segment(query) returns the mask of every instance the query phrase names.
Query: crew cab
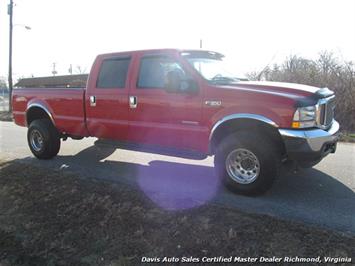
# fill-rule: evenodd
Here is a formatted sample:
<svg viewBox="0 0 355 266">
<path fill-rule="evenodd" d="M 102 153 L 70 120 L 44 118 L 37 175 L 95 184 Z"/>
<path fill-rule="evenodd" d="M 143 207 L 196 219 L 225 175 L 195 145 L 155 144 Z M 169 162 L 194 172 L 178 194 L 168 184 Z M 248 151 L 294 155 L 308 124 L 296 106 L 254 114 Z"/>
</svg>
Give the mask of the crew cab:
<svg viewBox="0 0 355 266">
<path fill-rule="evenodd" d="M 12 98 L 14 120 L 17 125 L 28 127 L 28 143 L 33 155 L 40 159 L 50 159 L 57 155 L 60 149 L 61 139 L 73 138 L 94 137 L 114 143 L 122 143 L 129 147 L 144 147 L 158 153 L 169 151 L 181 157 L 196 154 L 196 158 L 214 157 L 216 172 L 229 188 L 239 193 L 251 195 L 264 192 L 270 188 L 282 164 L 288 162 L 307 167 L 314 165 L 327 155 L 335 152 L 338 138 L 339 124 L 334 119 L 335 97 L 334 92 L 328 89 L 288 83 L 262 82 L 253 82 L 238 77 L 225 70 L 224 56 L 217 52 L 197 50 L 159 49 L 113 53 L 97 56 L 87 81 L 86 88 L 18 88 L 14 90 Z"/>
</svg>

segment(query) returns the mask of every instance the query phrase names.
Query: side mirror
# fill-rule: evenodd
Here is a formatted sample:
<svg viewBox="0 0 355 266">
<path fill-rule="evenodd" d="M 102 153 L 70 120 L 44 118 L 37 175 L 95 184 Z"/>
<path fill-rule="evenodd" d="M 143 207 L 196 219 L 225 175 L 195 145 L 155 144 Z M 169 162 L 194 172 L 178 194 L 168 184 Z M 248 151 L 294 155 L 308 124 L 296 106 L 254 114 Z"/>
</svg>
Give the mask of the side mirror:
<svg viewBox="0 0 355 266">
<path fill-rule="evenodd" d="M 180 91 L 192 94 L 196 93 L 198 90 L 198 86 L 196 81 L 192 79 L 186 79 L 181 81 Z"/>
<path fill-rule="evenodd" d="M 181 86 L 182 80 L 178 71 L 171 71 L 167 73 L 166 78 L 166 82 L 165 86 L 168 92 L 174 92 L 179 91 Z"/>
<path fill-rule="evenodd" d="M 192 79 L 184 79 L 181 77 L 181 73 L 178 71 L 171 71 L 167 74 L 167 78 L 165 86 L 168 92 L 175 92 L 192 93 L 196 93 L 198 89 L 198 87 L 196 81 Z"/>
</svg>

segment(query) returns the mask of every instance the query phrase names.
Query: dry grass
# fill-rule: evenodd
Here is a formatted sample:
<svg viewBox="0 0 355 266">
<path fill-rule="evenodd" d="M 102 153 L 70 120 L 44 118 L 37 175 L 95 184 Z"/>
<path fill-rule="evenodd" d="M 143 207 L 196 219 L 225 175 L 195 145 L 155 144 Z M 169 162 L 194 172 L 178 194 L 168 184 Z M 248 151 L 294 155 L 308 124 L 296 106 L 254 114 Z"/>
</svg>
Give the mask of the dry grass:
<svg viewBox="0 0 355 266">
<path fill-rule="evenodd" d="M 246 214 L 235 210 L 212 205 L 185 211 L 173 212 L 159 209 L 140 192 L 121 184 L 117 185 L 101 181 L 79 179 L 75 176 L 55 171 L 35 167 L 15 161 L 0 164 L 0 265 L 138 265 L 142 256 L 221 256 L 293 256 L 343 256 L 354 257 L 355 237 L 281 220 L 266 216 Z"/>
<path fill-rule="evenodd" d="M 14 120 L 12 118 L 12 113 L 5 111 L 0 111 L 0 121 L 10 121 Z"/>
<path fill-rule="evenodd" d="M 343 132 L 340 136 L 340 141 L 343 142 L 355 143 L 355 133 Z"/>
</svg>

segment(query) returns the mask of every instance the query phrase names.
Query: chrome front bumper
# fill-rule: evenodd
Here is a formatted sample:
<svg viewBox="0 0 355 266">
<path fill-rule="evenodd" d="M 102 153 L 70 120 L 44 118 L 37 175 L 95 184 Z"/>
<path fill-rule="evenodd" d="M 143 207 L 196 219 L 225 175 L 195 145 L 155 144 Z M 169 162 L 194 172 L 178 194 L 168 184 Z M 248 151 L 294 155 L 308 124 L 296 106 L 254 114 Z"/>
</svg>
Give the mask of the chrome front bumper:
<svg viewBox="0 0 355 266">
<path fill-rule="evenodd" d="M 334 153 L 336 148 L 336 144 L 338 140 L 339 124 L 337 121 L 333 120 L 331 127 L 327 130 L 319 129 L 302 130 L 286 129 L 279 129 L 279 132 L 282 137 L 284 141 L 287 154 L 288 158 L 298 161 L 316 161 L 321 159 L 330 153 Z"/>
</svg>

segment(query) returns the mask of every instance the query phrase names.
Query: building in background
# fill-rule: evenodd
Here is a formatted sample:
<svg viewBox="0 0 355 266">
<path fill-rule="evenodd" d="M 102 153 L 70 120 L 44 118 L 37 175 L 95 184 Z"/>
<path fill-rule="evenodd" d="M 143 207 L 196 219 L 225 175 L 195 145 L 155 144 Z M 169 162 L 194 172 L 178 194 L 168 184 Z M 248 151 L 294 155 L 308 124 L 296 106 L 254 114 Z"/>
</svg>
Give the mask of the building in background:
<svg viewBox="0 0 355 266">
<path fill-rule="evenodd" d="M 28 87 L 29 88 L 45 88 L 49 87 L 53 88 L 57 88 L 82 87 L 86 87 L 87 80 L 88 78 L 88 74 L 80 74 L 76 75 L 72 75 L 54 76 L 45 77 L 27 78 L 20 79 L 15 85 L 15 87 L 24 88 Z"/>
</svg>

